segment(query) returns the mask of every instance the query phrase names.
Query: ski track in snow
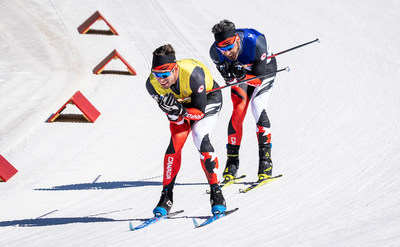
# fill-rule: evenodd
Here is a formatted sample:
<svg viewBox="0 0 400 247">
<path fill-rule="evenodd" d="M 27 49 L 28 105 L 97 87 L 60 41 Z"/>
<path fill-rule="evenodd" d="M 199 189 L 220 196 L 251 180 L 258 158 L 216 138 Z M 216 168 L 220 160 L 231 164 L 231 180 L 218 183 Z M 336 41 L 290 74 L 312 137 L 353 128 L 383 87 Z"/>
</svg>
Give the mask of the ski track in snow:
<svg viewBox="0 0 400 247">
<path fill-rule="evenodd" d="M 163 246 L 173 244 L 177 246 L 255 246 L 400 246 L 399 176 L 400 144 L 398 129 L 400 125 L 399 48 L 398 26 L 400 4 L 395 1 L 375 2 L 370 0 L 358 3 L 341 0 L 327 5 L 315 0 L 283 2 L 199 1 L 141 1 L 111 0 L 68 1 L 58 0 L 30 1 L 5 1 L 0 4 L 1 51 L 4 55 L 0 62 L 0 153 L 20 171 L 8 182 L 0 184 L 0 234 L 3 246 Z M 222 80 L 208 54 L 213 38 L 211 31 L 212 25 L 225 18 L 232 20 L 239 27 L 253 27 L 264 33 L 274 53 L 318 37 L 323 43 L 310 45 L 277 57 L 279 68 L 291 65 L 292 72 L 279 74 L 276 78 L 268 108 L 273 130 L 273 148 L 274 174 L 284 173 L 284 177 L 244 195 L 237 192 L 245 185 L 233 185 L 223 190 L 229 208 L 240 207 L 239 211 L 204 228 L 193 229 L 192 217 L 201 218 L 210 214 L 208 187 L 199 160 L 199 155 L 190 136 L 183 150 L 182 165 L 174 192 L 174 210 L 185 209 L 183 214 L 136 232 L 129 232 L 128 222 L 138 225 L 152 215 L 152 210 L 158 201 L 161 189 L 163 156 L 169 142 L 169 128 L 167 119 L 149 95 L 144 85 L 150 71 L 153 49 L 169 42 L 175 47 L 178 59 L 195 58 L 204 63 L 222 86 Z M 62 106 L 79 89 L 101 113 L 95 123 L 45 122 L 48 117 Z M 240 154 L 241 165 L 238 173 L 247 174 L 246 182 L 256 179 L 258 157 L 254 122 L 250 109 L 244 123 L 244 134 Z M 219 158 L 221 174 L 225 164 L 226 129 L 232 109 L 229 90 L 223 90 L 224 104 L 217 124 L 210 137 Z M 136 70 L 137 76 L 113 74 L 95 75 L 91 70 L 115 48 Z M 77 27 L 97 10 L 111 23 L 120 35 L 78 34 Z M 112 70 L 127 70 L 120 60 L 113 60 L 109 65 Z M 64 113 L 79 114 L 75 106 L 69 106 Z M 107 28 L 103 23 L 95 23 L 96 27 Z"/>
</svg>

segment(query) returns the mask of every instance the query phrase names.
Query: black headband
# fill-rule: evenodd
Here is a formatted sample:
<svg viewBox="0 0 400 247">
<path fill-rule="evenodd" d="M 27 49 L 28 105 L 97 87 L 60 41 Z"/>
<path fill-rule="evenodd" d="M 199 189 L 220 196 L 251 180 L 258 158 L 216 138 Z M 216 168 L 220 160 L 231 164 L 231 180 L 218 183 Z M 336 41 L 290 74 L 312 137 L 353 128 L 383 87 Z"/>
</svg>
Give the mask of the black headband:
<svg viewBox="0 0 400 247">
<path fill-rule="evenodd" d="M 154 68 L 161 65 L 169 63 L 174 63 L 176 62 L 176 58 L 174 54 L 170 55 L 153 55 L 152 66 L 152 68 Z"/>
<path fill-rule="evenodd" d="M 228 38 L 235 36 L 236 32 L 235 28 L 234 30 L 230 30 L 217 33 L 214 34 L 215 40 L 218 44 L 219 43 L 227 39 Z"/>
</svg>

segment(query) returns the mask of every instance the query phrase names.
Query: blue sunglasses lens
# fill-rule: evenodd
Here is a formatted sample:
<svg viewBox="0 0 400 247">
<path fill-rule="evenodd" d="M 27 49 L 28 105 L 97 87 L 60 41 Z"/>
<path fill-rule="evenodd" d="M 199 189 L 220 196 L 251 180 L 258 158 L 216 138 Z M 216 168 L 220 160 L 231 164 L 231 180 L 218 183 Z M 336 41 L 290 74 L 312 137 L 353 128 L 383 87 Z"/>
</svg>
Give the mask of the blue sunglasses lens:
<svg viewBox="0 0 400 247">
<path fill-rule="evenodd" d="M 153 72 L 153 75 L 158 78 L 164 78 L 162 79 L 169 77 L 171 75 L 172 71 L 168 71 L 166 72 Z"/>
<path fill-rule="evenodd" d="M 235 43 L 231 43 L 233 44 L 223 47 L 216 47 L 221 51 L 229 51 L 233 49 L 235 45 Z"/>
</svg>

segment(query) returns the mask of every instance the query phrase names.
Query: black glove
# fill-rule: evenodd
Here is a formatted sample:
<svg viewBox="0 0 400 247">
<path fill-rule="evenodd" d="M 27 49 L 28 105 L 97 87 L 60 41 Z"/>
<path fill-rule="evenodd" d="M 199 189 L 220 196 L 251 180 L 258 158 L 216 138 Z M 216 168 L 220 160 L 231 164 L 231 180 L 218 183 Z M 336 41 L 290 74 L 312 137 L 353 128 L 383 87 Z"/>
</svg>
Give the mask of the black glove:
<svg viewBox="0 0 400 247">
<path fill-rule="evenodd" d="M 222 63 L 217 64 L 217 68 L 219 72 L 220 72 L 225 81 L 230 81 L 234 78 L 233 75 L 230 70 L 230 65 L 228 61 L 226 60 Z"/>
<path fill-rule="evenodd" d="M 180 102 L 178 102 L 174 95 L 171 93 L 169 93 L 160 99 L 158 103 L 160 108 L 166 113 L 170 115 L 179 116 L 185 112 L 185 110 L 183 106 Z"/>
<path fill-rule="evenodd" d="M 230 70 L 234 77 L 238 80 L 242 80 L 246 75 L 246 71 L 244 66 L 237 61 L 234 61 L 230 66 Z"/>
</svg>

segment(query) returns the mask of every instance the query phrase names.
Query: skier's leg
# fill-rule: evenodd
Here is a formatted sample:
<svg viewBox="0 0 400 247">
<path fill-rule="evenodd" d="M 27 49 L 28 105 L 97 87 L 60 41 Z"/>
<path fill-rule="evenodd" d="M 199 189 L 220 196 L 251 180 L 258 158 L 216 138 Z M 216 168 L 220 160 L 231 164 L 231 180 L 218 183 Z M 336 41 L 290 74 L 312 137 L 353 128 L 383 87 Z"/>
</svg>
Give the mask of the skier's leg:
<svg viewBox="0 0 400 247">
<path fill-rule="evenodd" d="M 189 122 L 185 120 L 181 125 L 171 122 L 170 125 L 171 136 L 170 143 L 166 151 L 164 159 L 163 187 L 164 186 L 170 185 L 174 180 L 180 169 L 181 163 L 181 151 L 191 130 Z"/>
<path fill-rule="evenodd" d="M 274 78 L 275 77 L 271 77 L 264 80 L 263 84 L 256 88 L 253 93 L 251 103 L 253 116 L 256 120 L 258 145 L 259 145 L 259 165 L 258 174 L 260 179 L 264 179 L 270 177 L 272 173 L 272 169 L 271 150 L 272 146 L 271 141 L 271 126 L 270 121 L 268 117 L 266 107 L 268 103 L 271 93 L 271 89 Z"/>
<path fill-rule="evenodd" d="M 172 206 L 173 202 L 173 190 L 175 182 L 176 177 L 180 169 L 181 163 L 181 151 L 188 136 L 190 132 L 190 124 L 188 121 L 184 121 L 184 124 L 178 125 L 175 123 L 170 122 L 171 139 L 164 158 L 163 186 L 163 189 L 161 195 L 160 200 L 153 212 L 156 215 L 164 215 L 168 214 Z"/>
<path fill-rule="evenodd" d="M 231 117 L 228 128 L 228 144 L 240 146 L 241 141 L 242 137 L 243 127 L 243 122 L 246 115 L 249 103 L 250 98 L 247 91 L 251 88 L 246 84 L 241 84 L 240 86 L 236 86 L 232 87 L 231 92 L 231 97 L 233 105 L 233 109 Z"/>
<path fill-rule="evenodd" d="M 219 165 L 217 156 L 211 143 L 209 138 L 209 134 L 216 123 L 219 112 L 221 108 L 221 102 L 213 102 L 209 100 L 209 103 L 206 108 L 206 113 L 204 118 L 194 123 L 192 129 L 192 134 L 195 145 L 199 151 L 201 164 L 204 172 L 210 185 L 211 189 L 210 201 L 211 205 L 211 210 L 213 214 L 221 213 L 226 210 L 226 203 L 221 190 L 219 187 L 218 170 Z"/>
<path fill-rule="evenodd" d="M 206 107 L 206 112 L 204 118 L 200 120 L 195 122 L 192 126 L 192 135 L 194 143 L 200 154 L 200 160 L 204 171 L 208 181 L 210 185 L 219 183 L 218 174 L 218 159 L 209 138 L 209 134 L 216 124 L 217 120 L 222 104 L 221 102 L 210 102 Z"/>
<path fill-rule="evenodd" d="M 231 118 L 229 123 L 228 130 L 227 158 L 226 165 L 223 174 L 225 181 L 232 179 L 236 177 L 239 166 L 239 151 L 242 138 L 243 128 L 243 122 L 246 115 L 250 99 L 249 94 L 255 87 L 250 87 L 246 84 L 239 85 L 241 86 L 232 87 L 231 92 L 231 97 L 233 105 L 233 110 Z"/>
</svg>

